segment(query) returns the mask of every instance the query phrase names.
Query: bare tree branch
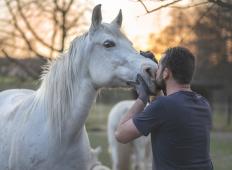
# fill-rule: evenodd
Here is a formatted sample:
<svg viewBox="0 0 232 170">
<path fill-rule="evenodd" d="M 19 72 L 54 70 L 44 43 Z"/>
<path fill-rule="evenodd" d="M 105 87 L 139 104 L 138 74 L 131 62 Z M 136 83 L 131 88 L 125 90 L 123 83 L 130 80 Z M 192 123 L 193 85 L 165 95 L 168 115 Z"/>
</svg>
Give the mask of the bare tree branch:
<svg viewBox="0 0 232 170">
<path fill-rule="evenodd" d="M 53 0 L 53 2 L 55 6 L 57 11 L 62 11 L 62 9 L 63 8 L 59 7 L 58 1 L 57 0 Z"/>
<path fill-rule="evenodd" d="M 142 0 L 138 0 L 142 5 L 148 14 L 149 11 L 146 6 Z"/>
<path fill-rule="evenodd" d="M 226 2 L 221 1 L 223 0 L 208 0 L 208 2 L 213 3 L 221 7 L 229 9 L 232 9 L 232 3 Z"/>
<path fill-rule="evenodd" d="M 182 1 L 180 0 L 176 0 L 174 1 L 161 6 L 151 10 L 148 10 L 147 6 L 145 4 L 142 0 L 138 0 L 143 6 L 147 13 L 151 13 L 157 11 L 161 9 L 172 5 L 176 3 Z"/>
<path fill-rule="evenodd" d="M 144 4 L 143 0 L 136 0 L 141 3 L 142 7 L 143 6 L 147 13 L 151 13 L 159 10 L 166 7 L 181 9 L 185 9 L 199 6 L 212 3 L 217 5 L 223 8 L 231 10 L 232 8 L 232 3 L 228 2 L 230 1 L 226 2 L 221 0 L 208 0 L 204 2 L 200 2 L 192 5 L 182 6 L 174 6 L 172 5 L 182 0 L 176 0 L 172 2 L 166 4 L 151 10 L 149 10 L 145 3 Z"/>
<path fill-rule="evenodd" d="M 66 45 L 67 37 L 74 37 L 68 33 L 74 30 L 74 27 L 79 26 L 76 28 L 76 32 L 82 30 L 80 29 L 85 28 L 80 25 L 87 22 L 82 22 L 85 13 L 88 9 L 89 6 L 85 3 L 82 4 L 79 0 L 51 0 L 47 1 L 38 0 L 4 0 L 5 6 L 9 19 L 4 20 L 0 21 L 0 38 L 2 37 L 7 38 L 7 42 L 14 44 L 19 38 L 22 46 L 28 47 L 28 52 L 32 52 L 32 54 L 41 58 L 52 58 L 56 54 L 63 51 Z M 41 23 L 44 24 L 51 24 L 47 27 L 41 27 Z M 75 11 L 76 1 L 79 3 L 77 11 L 76 9 Z M 46 50 L 42 51 L 40 47 L 44 48 Z M 12 53 L 14 55 L 14 51 L 7 51 Z M 43 9 L 48 10 L 44 13 Z M 45 30 L 47 31 L 41 31 L 41 29 Z M 18 38 L 17 40 L 14 38 Z M 5 45 L 9 48 L 5 43 Z"/>
<path fill-rule="evenodd" d="M 51 44 L 54 46 L 55 46 L 55 42 L 58 29 L 57 26 L 58 28 L 59 22 L 57 18 L 57 12 L 56 8 L 53 8 L 53 31 L 51 40 Z M 53 55 L 54 51 L 52 50 L 51 50 L 49 55 L 51 59 L 52 57 L 53 59 Z"/>
<path fill-rule="evenodd" d="M 183 6 L 170 6 L 170 8 L 182 9 L 186 9 L 199 6 L 204 5 L 210 3 L 207 1 L 203 2 L 202 2 L 191 5 Z"/>
<path fill-rule="evenodd" d="M 13 43 L 7 42 L 8 38 L 9 37 L 5 37 L 1 39 L 0 40 L 0 44 L 2 47 L 6 47 L 7 49 L 10 48 L 15 49 L 19 49 L 24 51 L 28 51 L 28 48 L 24 46 L 19 46 L 19 44 L 17 44 L 17 45 Z"/>
<path fill-rule="evenodd" d="M 17 6 L 19 13 L 26 25 L 29 31 L 30 31 L 37 41 L 49 48 L 55 51 L 59 51 L 60 50 L 56 49 L 51 45 L 47 43 L 40 37 L 39 36 L 32 27 L 28 21 L 22 10 L 21 5 L 19 0 L 16 0 L 17 4 Z"/>
<path fill-rule="evenodd" d="M 73 4 L 74 0 L 70 0 L 70 2 L 68 4 L 67 9 L 66 7 L 65 11 L 69 11 L 72 4 Z"/>
<path fill-rule="evenodd" d="M 8 35 L 12 35 L 13 37 L 22 38 L 20 35 L 15 32 L 11 31 L 7 31 L 6 29 L 0 29 L 0 32 L 5 34 Z"/>
<path fill-rule="evenodd" d="M 0 18 L 0 22 L 7 24 L 11 23 L 12 21 L 8 19 L 3 18 L 5 19 L 1 18 Z"/>
<path fill-rule="evenodd" d="M 66 27 L 67 31 L 73 27 L 74 27 L 81 17 L 86 11 L 86 9 L 83 9 L 78 16 L 75 17 Z"/>
<path fill-rule="evenodd" d="M 36 51 L 31 44 L 30 40 L 28 39 L 26 35 L 22 30 L 18 24 L 15 14 L 14 14 L 12 9 L 10 5 L 10 1 L 5 0 L 6 5 L 12 17 L 13 21 L 13 23 L 15 27 L 19 32 L 22 36 L 27 45 L 29 49 L 33 52 L 40 58 L 44 60 L 45 58 L 45 57 Z"/>
<path fill-rule="evenodd" d="M 61 34 L 61 45 L 60 52 L 63 52 L 65 44 L 66 35 L 67 33 L 66 29 L 66 25 L 67 17 L 66 19 L 67 13 L 68 12 L 64 11 L 62 13 L 62 19 Z"/>
<path fill-rule="evenodd" d="M 187 34 L 191 34 L 194 30 L 196 27 L 197 26 L 199 25 L 202 20 L 210 11 L 211 10 L 213 9 L 214 5 L 214 4 L 210 6 L 204 11 L 206 12 L 201 13 L 203 14 L 198 17 L 200 18 L 198 18 L 196 23 L 192 26 L 190 30 Z M 183 36 L 182 37 L 179 42 L 179 44 L 182 44 L 185 38 L 186 34 Z"/>
<path fill-rule="evenodd" d="M 31 1 L 23 3 L 22 6 L 25 8 L 29 7 L 30 5 L 34 4 L 38 5 L 39 9 L 40 9 L 44 12 L 49 13 L 53 13 L 51 12 L 53 11 L 46 7 L 50 7 L 49 6 L 46 2 L 46 5 L 43 5 L 41 2 L 41 0 L 31 0 Z M 47 1 L 42 1 L 45 2 Z"/>
<path fill-rule="evenodd" d="M 59 52 L 63 52 L 65 43 L 66 33 L 66 18 L 67 12 L 64 8 L 60 7 L 59 6 L 58 2 L 57 0 L 53 0 L 54 3 L 56 8 L 54 9 L 57 11 L 61 13 L 61 21 L 60 25 L 61 33 L 61 44 L 59 50 Z"/>
</svg>

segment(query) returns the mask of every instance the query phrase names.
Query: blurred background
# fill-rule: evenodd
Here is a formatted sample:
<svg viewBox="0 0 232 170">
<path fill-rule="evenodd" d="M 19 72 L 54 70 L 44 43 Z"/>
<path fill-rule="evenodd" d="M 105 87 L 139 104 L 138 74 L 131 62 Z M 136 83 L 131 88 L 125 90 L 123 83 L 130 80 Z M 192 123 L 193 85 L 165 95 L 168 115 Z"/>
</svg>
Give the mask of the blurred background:
<svg viewBox="0 0 232 170">
<path fill-rule="evenodd" d="M 103 21 L 110 22 L 117 14 L 120 8 L 123 13 L 123 23 L 122 30 L 129 38 L 134 43 L 134 47 L 138 50 L 151 50 L 155 55 L 158 60 L 167 47 L 180 45 L 189 48 L 197 57 L 197 68 L 192 85 L 193 89 L 204 96 L 209 100 L 213 110 L 213 126 L 211 138 L 211 155 L 216 170 L 232 170 L 232 90 L 231 86 L 232 82 L 232 1 L 228 0 L 116 0 L 118 1 L 110 0 L 0 0 L 0 91 L 13 88 L 24 88 L 37 89 L 40 84 L 41 66 L 47 62 L 57 57 L 61 53 L 68 49 L 70 42 L 74 37 L 82 34 L 88 30 L 91 20 L 91 13 L 94 6 L 100 3 L 102 4 Z M 113 105 L 122 100 L 129 99 L 133 99 L 134 96 L 131 90 L 119 89 L 103 89 L 99 94 L 96 102 L 92 107 L 91 112 L 86 123 L 92 147 L 100 146 L 104 149 L 99 158 L 106 165 L 111 166 L 106 135 L 107 116 Z"/>
</svg>

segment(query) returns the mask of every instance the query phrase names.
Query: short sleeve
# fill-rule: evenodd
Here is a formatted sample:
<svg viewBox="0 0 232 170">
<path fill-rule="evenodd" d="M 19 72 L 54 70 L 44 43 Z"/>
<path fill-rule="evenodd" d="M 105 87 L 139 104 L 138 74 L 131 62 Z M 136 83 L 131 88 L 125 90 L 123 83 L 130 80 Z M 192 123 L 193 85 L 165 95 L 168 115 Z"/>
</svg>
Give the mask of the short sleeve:
<svg viewBox="0 0 232 170">
<path fill-rule="evenodd" d="M 165 119 L 165 109 L 163 105 L 162 99 L 160 96 L 159 98 L 147 106 L 141 113 L 137 113 L 133 118 L 133 121 L 136 127 L 142 135 L 147 136 L 153 129 L 157 129 L 158 128 L 164 123 Z"/>
</svg>

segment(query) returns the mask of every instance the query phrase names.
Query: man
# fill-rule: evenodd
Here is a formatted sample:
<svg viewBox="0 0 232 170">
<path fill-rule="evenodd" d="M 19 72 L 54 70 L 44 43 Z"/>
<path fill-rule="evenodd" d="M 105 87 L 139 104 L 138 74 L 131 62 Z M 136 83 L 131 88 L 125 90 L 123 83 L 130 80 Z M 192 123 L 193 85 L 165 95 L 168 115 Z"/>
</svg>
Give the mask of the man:
<svg viewBox="0 0 232 170">
<path fill-rule="evenodd" d="M 156 100 L 152 102 L 144 109 L 148 101 L 149 95 L 149 91 L 147 86 L 143 79 L 138 75 L 139 84 L 136 88 L 138 95 L 138 97 L 135 103 L 129 110 L 127 114 L 122 119 L 115 134 L 118 141 L 122 143 L 126 143 L 142 135 L 146 136 L 151 133 L 151 139 L 154 164 L 153 169 L 160 170 L 212 170 L 213 168 L 209 154 L 210 150 L 210 140 L 211 112 L 210 107 L 206 99 L 191 90 L 190 85 L 194 71 L 195 61 L 193 54 L 188 49 L 181 47 L 174 47 L 166 50 L 159 64 L 156 74 L 156 84 L 157 88 L 161 89 L 165 92 L 166 96 L 158 96 Z"/>
</svg>

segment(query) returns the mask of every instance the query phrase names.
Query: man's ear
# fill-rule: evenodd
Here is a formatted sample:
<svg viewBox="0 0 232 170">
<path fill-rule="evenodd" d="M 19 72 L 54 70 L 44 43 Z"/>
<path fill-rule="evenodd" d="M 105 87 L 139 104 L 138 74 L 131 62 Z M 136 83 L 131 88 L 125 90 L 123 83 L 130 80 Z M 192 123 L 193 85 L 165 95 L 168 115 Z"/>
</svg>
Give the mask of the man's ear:
<svg viewBox="0 0 232 170">
<path fill-rule="evenodd" d="M 169 68 L 168 70 L 167 66 L 164 70 L 162 76 L 163 74 L 163 79 L 166 80 L 170 77 L 171 72 Z"/>
</svg>

